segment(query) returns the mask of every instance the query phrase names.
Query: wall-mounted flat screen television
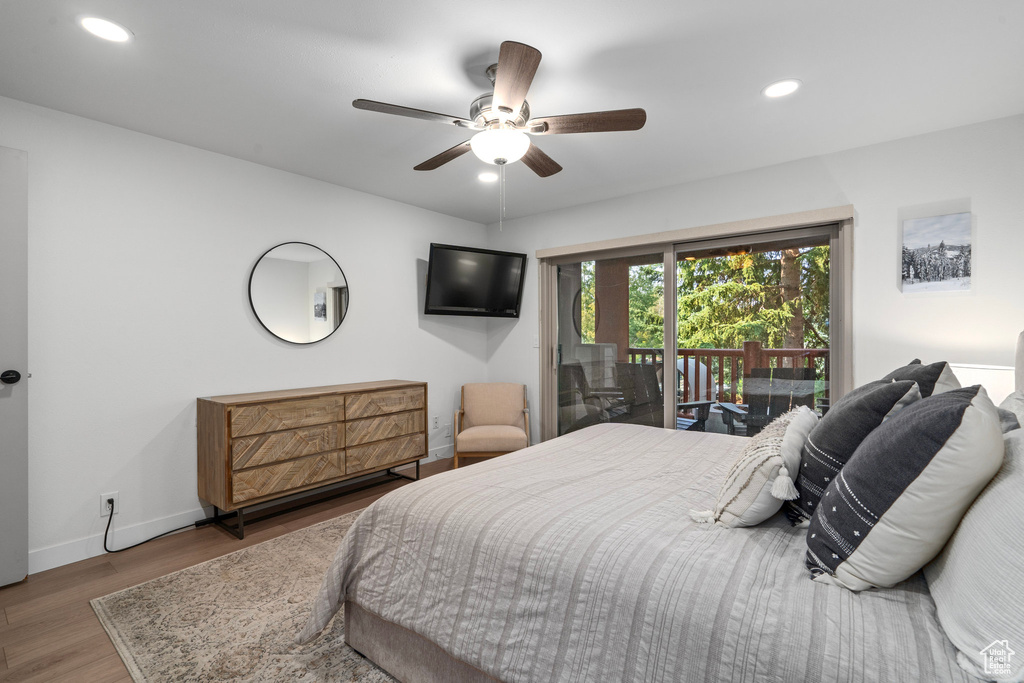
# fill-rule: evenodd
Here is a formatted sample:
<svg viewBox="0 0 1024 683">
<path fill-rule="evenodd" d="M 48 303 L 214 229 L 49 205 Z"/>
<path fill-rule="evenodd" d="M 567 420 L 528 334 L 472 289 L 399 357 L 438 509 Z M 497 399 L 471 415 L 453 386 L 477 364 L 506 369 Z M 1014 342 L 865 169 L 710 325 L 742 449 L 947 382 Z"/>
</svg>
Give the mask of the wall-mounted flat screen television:
<svg viewBox="0 0 1024 683">
<path fill-rule="evenodd" d="M 431 243 L 430 249 L 425 302 L 425 314 L 507 317 L 519 318 L 527 258 L 526 254 Z"/>
</svg>

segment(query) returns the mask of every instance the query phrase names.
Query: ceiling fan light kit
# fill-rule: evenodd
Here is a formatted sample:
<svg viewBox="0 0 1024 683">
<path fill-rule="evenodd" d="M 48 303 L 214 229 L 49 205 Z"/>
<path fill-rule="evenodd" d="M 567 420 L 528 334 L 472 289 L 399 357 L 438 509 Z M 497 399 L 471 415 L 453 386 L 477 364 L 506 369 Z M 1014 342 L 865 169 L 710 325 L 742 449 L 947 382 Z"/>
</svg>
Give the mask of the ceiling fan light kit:
<svg viewBox="0 0 1024 683">
<path fill-rule="evenodd" d="M 529 137 L 522 131 L 510 128 L 496 127 L 477 133 L 470 141 L 472 151 L 479 159 L 489 164 L 502 165 L 519 161 L 527 152 L 531 144 Z"/>
<path fill-rule="evenodd" d="M 391 104 L 362 99 L 353 100 L 354 108 L 439 122 L 478 131 L 470 140 L 459 144 L 413 167 L 421 171 L 433 170 L 469 151 L 486 163 L 504 166 L 522 159 L 525 165 L 542 178 L 561 172 L 562 167 L 531 142 L 529 135 L 539 135 L 640 130 L 646 122 L 646 112 L 640 108 L 535 118 L 531 118 L 530 107 L 525 98 L 541 60 L 541 53 L 533 47 L 512 41 L 505 41 L 500 46 L 498 62 L 486 69 L 493 86 L 493 92 L 481 95 L 471 103 L 469 119 Z"/>
</svg>

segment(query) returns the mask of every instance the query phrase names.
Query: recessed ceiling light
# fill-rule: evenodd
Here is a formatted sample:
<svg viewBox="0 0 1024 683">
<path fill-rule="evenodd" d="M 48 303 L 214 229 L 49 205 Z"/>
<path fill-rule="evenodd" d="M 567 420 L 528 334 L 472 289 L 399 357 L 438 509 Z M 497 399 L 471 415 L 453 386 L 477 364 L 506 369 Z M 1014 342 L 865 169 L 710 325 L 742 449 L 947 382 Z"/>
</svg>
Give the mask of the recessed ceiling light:
<svg viewBox="0 0 1024 683">
<path fill-rule="evenodd" d="M 801 85 L 801 81 L 794 79 L 786 79 L 771 84 L 765 87 L 761 92 L 766 96 L 772 98 L 784 97 L 796 91 Z"/>
<path fill-rule="evenodd" d="M 497 181 L 499 177 L 497 173 L 491 172 L 483 172 L 478 175 L 478 179 L 482 182 L 493 182 Z"/>
<path fill-rule="evenodd" d="M 132 37 L 132 33 L 124 27 L 108 20 L 96 17 L 86 16 L 79 19 L 80 25 L 88 32 L 102 39 L 114 42 L 128 42 Z"/>
</svg>

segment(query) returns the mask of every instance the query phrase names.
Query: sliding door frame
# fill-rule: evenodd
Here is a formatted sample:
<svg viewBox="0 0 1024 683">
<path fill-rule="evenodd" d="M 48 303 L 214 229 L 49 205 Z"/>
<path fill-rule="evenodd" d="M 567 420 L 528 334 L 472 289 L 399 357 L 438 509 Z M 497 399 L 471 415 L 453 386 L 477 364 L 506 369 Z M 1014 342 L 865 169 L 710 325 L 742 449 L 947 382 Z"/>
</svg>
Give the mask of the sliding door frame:
<svg viewBox="0 0 1024 683">
<path fill-rule="evenodd" d="M 830 346 L 832 353 L 830 393 L 834 402 L 852 388 L 852 290 L 854 209 L 852 204 L 811 211 L 697 227 L 576 245 L 538 250 L 539 303 L 540 435 L 543 441 L 557 436 L 557 274 L 559 264 L 650 254 L 660 251 L 664 254 L 664 288 L 673 295 L 665 297 L 665 315 L 664 330 L 665 350 L 677 348 L 676 310 L 676 252 L 678 247 L 690 248 L 694 243 L 715 239 L 762 242 L 771 240 L 773 233 L 789 232 L 804 228 L 834 230 L 830 240 Z M 665 400 L 665 425 L 675 425 L 675 403 Z"/>
</svg>

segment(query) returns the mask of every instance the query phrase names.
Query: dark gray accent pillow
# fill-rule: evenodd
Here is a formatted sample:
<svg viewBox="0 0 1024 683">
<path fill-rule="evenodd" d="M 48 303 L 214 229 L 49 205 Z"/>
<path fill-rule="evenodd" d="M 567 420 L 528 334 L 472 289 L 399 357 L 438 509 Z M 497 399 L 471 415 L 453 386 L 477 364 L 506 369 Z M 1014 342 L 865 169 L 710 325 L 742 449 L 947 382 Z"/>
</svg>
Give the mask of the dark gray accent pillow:
<svg viewBox="0 0 1024 683">
<path fill-rule="evenodd" d="M 1003 438 L 996 409 L 981 386 L 972 386 L 934 395 L 912 404 L 879 426 L 864 440 L 836 478 L 828 485 L 808 528 L 806 564 L 816 580 L 856 590 L 892 586 L 910 576 L 939 553 L 971 503 L 999 469 L 1003 460 Z"/>
<path fill-rule="evenodd" d="M 884 376 L 882 380 L 912 380 L 918 383 L 922 398 L 928 397 L 935 393 L 940 393 L 961 387 L 947 362 L 942 361 L 924 365 L 920 359 L 914 359 L 907 365 L 897 369 Z"/>
<path fill-rule="evenodd" d="M 788 503 L 787 516 L 795 525 L 810 520 L 825 489 L 834 479 L 864 439 L 893 413 L 921 398 L 918 385 L 912 380 L 894 381 L 879 380 L 862 386 L 848 393 L 835 403 L 810 433 L 802 449 L 800 472 L 794 482 L 800 497 Z"/>
</svg>

